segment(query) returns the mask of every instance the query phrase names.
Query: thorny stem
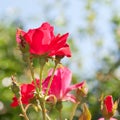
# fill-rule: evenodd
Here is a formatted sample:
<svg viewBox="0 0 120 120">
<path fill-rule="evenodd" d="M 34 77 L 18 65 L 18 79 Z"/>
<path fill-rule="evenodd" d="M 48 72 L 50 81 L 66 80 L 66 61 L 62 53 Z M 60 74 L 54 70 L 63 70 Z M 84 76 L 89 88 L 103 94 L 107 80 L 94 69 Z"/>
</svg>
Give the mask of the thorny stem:
<svg viewBox="0 0 120 120">
<path fill-rule="evenodd" d="M 76 102 L 73 107 L 72 112 L 70 118 L 70 120 L 73 120 L 74 115 L 78 105 L 79 105 L 80 102 Z"/>
<path fill-rule="evenodd" d="M 29 120 L 28 115 L 27 117 L 26 111 L 22 103 L 21 98 L 20 96 L 19 101 L 20 105 L 23 115 L 23 116 L 25 120 Z"/>
</svg>

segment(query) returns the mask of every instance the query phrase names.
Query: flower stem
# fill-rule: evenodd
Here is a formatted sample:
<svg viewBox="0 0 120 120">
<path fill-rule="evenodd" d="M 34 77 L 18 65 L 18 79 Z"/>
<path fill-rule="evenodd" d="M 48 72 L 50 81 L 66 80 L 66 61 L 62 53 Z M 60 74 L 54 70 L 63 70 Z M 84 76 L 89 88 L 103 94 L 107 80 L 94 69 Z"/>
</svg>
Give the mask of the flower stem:
<svg viewBox="0 0 120 120">
<path fill-rule="evenodd" d="M 56 109 L 58 110 L 59 114 L 59 120 L 62 120 L 62 110 L 63 106 L 62 101 L 58 101 L 56 104 Z"/>
<path fill-rule="evenodd" d="M 40 86 L 39 90 L 42 91 L 42 77 L 43 71 L 46 61 L 47 60 L 39 58 L 40 68 L 40 72 L 39 76 L 40 82 L 39 86 Z"/>
<path fill-rule="evenodd" d="M 42 94 L 42 79 L 43 69 L 46 62 L 46 60 L 41 58 L 39 58 L 40 68 L 40 72 L 39 77 L 40 81 L 39 86 L 40 86 L 39 90 L 41 94 Z M 43 120 L 46 120 L 46 113 L 45 104 L 45 100 L 43 96 L 42 98 L 42 95 L 38 98 L 41 98 L 39 99 L 40 101 L 40 105 L 42 109 L 42 112 Z"/>
<path fill-rule="evenodd" d="M 45 93 L 45 98 L 48 94 L 48 92 L 52 83 L 52 82 L 56 68 L 57 68 L 58 63 L 55 63 L 55 66 L 54 66 L 52 74 L 49 81 L 48 86 Z"/>
<path fill-rule="evenodd" d="M 27 117 L 26 111 L 22 103 L 21 98 L 20 96 L 19 101 L 20 105 L 23 115 L 23 116 L 25 120 L 29 120 L 28 115 Z"/>
<path fill-rule="evenodd" d="M 31 64 L 30 58 L 28 56 L 28 63 L 31 73 L 32 78 L 34 82 L 37 94 L 38 93 L 39 95 L 39 88 L 38 90 L 37 84 L 35 80 L 33 68 Z"/>
<path fill-rule="evenodd" d="M 76 102 L 73 107 L 72 112 L 70 118 L 70 120 L 73 120 L 74 115 L 78 105 L 79 105 L 79 102 Z"/>
<path fill-rule="evenodd" d="M 59 110 L 59 119 L 62 120 L 62 110 Z"/>
<path fill-rule="evenodd" d="M 47 115 L 49 114 L 46 114 L 47 120 L 51 120 L 49 116 Z"/>
<path fill-rule="evenodd" d="M 45 105 L 45 101 L 40 101 L 41 109 L 42 107 L 42 112 L 43 120 L 46 120 L 46 112 Z"/>
</svg>

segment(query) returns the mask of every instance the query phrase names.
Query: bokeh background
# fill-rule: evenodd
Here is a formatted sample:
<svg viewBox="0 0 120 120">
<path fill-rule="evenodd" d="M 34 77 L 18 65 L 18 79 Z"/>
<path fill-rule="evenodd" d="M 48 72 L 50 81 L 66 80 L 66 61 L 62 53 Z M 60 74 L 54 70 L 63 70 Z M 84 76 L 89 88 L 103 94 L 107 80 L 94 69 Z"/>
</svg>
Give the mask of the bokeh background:
<svg viewBox="0 0 120 120">
<path fill-rule="evenodd" d="M 115 100 L 119 99 L 120 95 L 120 0 L 58 0 L 24 0 L 1 0 L 0 3 L 0 120 L 21 120 L 22 118 L 18 117 L 20 112 L 20 108 L 11 108 L 10 104 L 12 100 L 13 94 L 10 89 L 11 79 L 11 75 L 15 75 L 19 82 L 27 81 L 28 77 L 26 77 L 26 73 L 29 77 L 29 71 L 25 69 L 25 64 L 22 60 L 21 55 L 17 47 L 15 37 L 16 28 L 20 27 L 21 28 L 27 31 L 28 29 L 38 27 L 44 22 L 48 22 L 52 24 L 55 28 L 55 33 L 64 33 L 69 32 L 70 36 L 68 41 L 70 45 L 72 52 L 72 56 L 70 59 L 66 58 L 62 61 L 64 65 L 69 67 L 73 73 L 73 83 L 79 82 L 86 79 L 88 85 L 89 91 L 88 95 L 85 100 L 87 103 L 92 114 L 92 120 L 96 120 L 102 116 L 100 110 L 100 106 L 99 99 L 102 93 L 105 95 L 112 94 Z M 65 117 L 68 118 L 72 108 L 71 102 L 65 102 L 64 105 L 64 109 L 63 116 L 67 116 Z M 34 111 L 29 111 L 29 115 L 31 116 L 31 120 L 40 120 L 39 115 Z M 79 105 L 74 120 L 77 120 L 80 114 L 81 108 Z M 118 110 L 115 116 L 116 118 L 120 119 L 119 112 L 120 114 L 120 104 Z M 57 115 L 53 114 L 53 118 Z"/>
</svg>

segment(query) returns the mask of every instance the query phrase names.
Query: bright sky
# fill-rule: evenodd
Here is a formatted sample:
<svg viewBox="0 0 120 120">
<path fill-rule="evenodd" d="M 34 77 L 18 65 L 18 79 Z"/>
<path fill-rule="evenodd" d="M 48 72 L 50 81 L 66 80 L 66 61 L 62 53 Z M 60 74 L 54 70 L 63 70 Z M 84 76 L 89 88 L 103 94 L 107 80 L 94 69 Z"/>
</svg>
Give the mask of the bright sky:
<svg viewBox="0 0 120 120">
<path fill-rule="evenodd" d="M 115 0 L 112 3 L 111 8 L 110 6 L 105 4 L 104 0 L 99 1 L 94 3 L 93 7 L 93 11 L 94 9 L 96 13 L 96 18 L 94 22 L 95 28 L 97 32 L 94 36 L 85 35 L 81 35 L 78 31 L 77 29 L 80 28 L 85 29 L 88 25 L 88 21 L 87 23 L 86 18 L 89 13 L 90 12 L 85 10 L 86 2 L 81 0 L 68 0 L 60 0 L 62 1 L 54 0 L 24 0 L 1 0 L 0 5 L 0 18 L 4 17 L 9 20 L 10 19 L 20 18 L 24 23 L 26 29 L 37 27 L 44 21 L 48 20 L 48 18 L 51 23 L 56 23 L 56 26 L 61 28 L 56 31 L 63 32 L 69 32 L 72 37 L 76 40 L 76 44 L 80 50 L 79 55 L 78 54 L 73 55 L 73 64 L 71 68 L 72 69 L 77 69 L 78 66 L 75 63 L 76 59 L 77 60 L 81 61 L 82 66 L 80 70 L 76 70 L 75 72 L 81 74 L 79 75 L 88 77 L 94 74 L 95 70 L 100 67 L 99 62 L 99 60 L 92 58 L 100 57 L 108 54 L 109 56 L 109 52 L 111 49 L 115 50 L 117 49 L 115 44 L 114 43 L 114 36 L 110 33 L 112 33 L 111 23 L 110 25 L 111 16 L 115 13 L 119 13 L 120 16 L 120 2 L 119 0 Z M 95 40 L 99 40 L 100 39 L 104 39 L 104 42 L 103 49 L 98 52 L 98 48 L 95 47 Z M 66 20 L 67 22 L 67 26 L 63 27 L 59 26 L 65 23 Z M 107 0 L 105 1 L 109 4 L 111 0 Z"/>
</svg>

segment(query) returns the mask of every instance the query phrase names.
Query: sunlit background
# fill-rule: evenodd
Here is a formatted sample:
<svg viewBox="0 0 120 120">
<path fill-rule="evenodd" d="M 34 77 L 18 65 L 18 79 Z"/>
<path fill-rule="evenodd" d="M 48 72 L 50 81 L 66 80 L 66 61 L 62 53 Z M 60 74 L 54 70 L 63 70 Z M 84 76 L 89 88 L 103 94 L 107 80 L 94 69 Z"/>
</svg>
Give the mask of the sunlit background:
<svg viewBox="0 0 120 120">
<path fill-rule="evenodd" d="M 69 32 L 69 42 L 72 52 L 72 59 L 64 58 L 63 64 L 69 67 L 73 73 L 73 83 L 84 80 L 86 80 L 88 85 L 89 91 L 88 97 L 86 98 L 86 102 L 87 102 L 93 117 L 92 120 L 97 120 L 100 116 L 101 118 L 100 105 L 98 100 L 103 91 L 105 95 L 112 94 L 115 100 L 119 98 L 120 94 L 119 92 L 120 80 L 120 0 L 68 0 L 33 0 L 19 0 L 21 1 L 13 0 L 5 0 L 0 2 L 0 120 L 19 120 L 19 108 L 14 109 L 10 107 L 11 100 L 13 95 L 10 89 L 11 80 L 10 78 L 12 74 L 18 77 L 18 81 L 22 81 L 26 78 L 25 74 L 29 75 L 28 71 L 23 69 L 25 69 L 25 65 L 21 58 L 20 53 L 17 48 L 15 37 L 16 28 L 20 27 L 21 28 L 27 31 L 28 29 L 38 27 L 44 22 L 48 22 L 52 24 L 55 28 L 55 33 L 65 33 Z M 67 117 L 69 116 L 71 103 L 65 103 L 65 108 L 68 112 Z M 78 111 L 74 119 L 77 120 L 81 109 L 82 108 L 78 107 Z M 34 112 L 30 114 L 34 115 L 33 116 L 33 120 L 39 119 Z M 119 118 L 120 106 L 117 113 L 115 117 Z"/>
</svg>

